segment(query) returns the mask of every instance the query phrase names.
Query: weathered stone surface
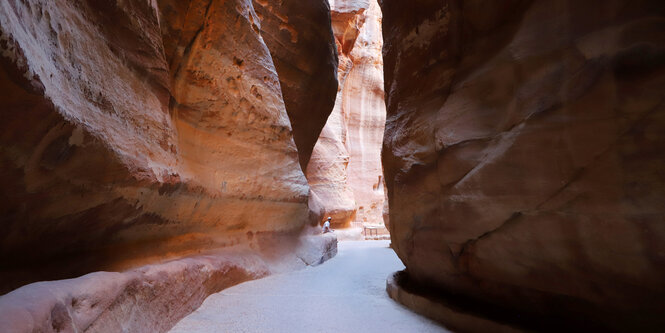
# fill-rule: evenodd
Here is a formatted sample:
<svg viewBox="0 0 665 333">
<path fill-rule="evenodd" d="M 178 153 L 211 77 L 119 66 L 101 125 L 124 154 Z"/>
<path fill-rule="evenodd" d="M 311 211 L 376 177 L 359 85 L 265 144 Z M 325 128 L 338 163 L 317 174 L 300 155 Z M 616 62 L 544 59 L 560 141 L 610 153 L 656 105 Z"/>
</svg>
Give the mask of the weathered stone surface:
<svg viewBox="0 0 665 333">
<path fill-rule="evenodd" d="M 335 108 L 331 114 L 316 144 L 307 169 L 307 177 L 310 187 L 309 208 L 313 213 L 315 221 L 317 222 L 329 216 L 332 217 L 332 223 L 334 228 L 346 226 L 355 218 L 356 206 L 352 191 L 348 183 L 348 152 L 343 144 L 346 134 L 343 117 L 336 102 Z M 343 84 L 342 79 L 339 84 Z"/>
<path fill-rule="evenodd" d="M 502 305 L 529 314 L 604 325 L 613 330 L 650 330 L 663 326 L 665 287 L 665 205 L 665 154 L 665 4 L 661 1 L 422 1 L 416 6 L 404 1 L 384 0 L 384 61 L 388 112 L 383 157 L 390 203 L 390 228 L 394 248 L 406 265 L 410 278 L 431 290 L 443 290 Z"/>
<path fill-rule="evenodd" d="M 383 88 L 383 74 L 381 24 L 381 11 L 376 1 L 332 1 L 331 5 L 333 30 L 337 41 L 340 65 L 338 71 L 338 79 L 340 83 L 334 108 L 317 142 L 307 172 L 307 177 L 311 187 L 310 208 L 319 219 L 332 216 L 334 226 L 347 226 L 351 221 L 378 224 L 382 224 L 384 190 L 380 157 L 383 132 L 385 121 L 385 106 Z"/>
<path fill-rule="evenodd" d="M 337 253 L 334 235 L 298 237 L 308 218 L 308 186 L 298 159 L 307 158 L 334 100 L 336 63 L 327 2 L 292 3 L 308 11 L 283 13 L 300 32 L 300 44 L 271 53 L 261 35 L 269 35 L 274 47 L 283 39 L 283 25 L 261 24 L 251 0 L 155 0 L 51 2 L 43 0 L 0 2 L 0 91 L 0 180 L 3 184 L 0 205 L 0 294 L 32 281 L 73 277 L 97 270 L 126 271 L 122 273 L 95 273 L 75 279 L 32 284 L 0 297 L 0 331 L 165 331 L 211 293 L 243 280 L 323 262 Z M 308 88 L 319 92 L 294 105 L 298 141 L 305 140 L 299 157 L 280 83 L 287 83 L 288 103 L 294 103 Z M 307 107 L 317 108 L 309 115 L 302 114 Z M 280 59 L 280 67 L 276 70 L 273 59 Z"/>
<path fill-rule="evenodd" d="M 337 87 L 337 54 L 330 22 L 330 9 L 327 0 L 304 1 L 298 0 L 253 0 L 254 7 L 260 20 L 261 36 L 269 49 L 277 71 L 286 109 L 292 125 L 294 141 L 298 149 L 300 165 L 304 171 L 307 166 L 314 146 L 335 102 Z"/>
<path fill-rule="evenodd" d="M 71 277 L 95 270 L 122 270 L 139 265 L 250 241 L 255 233 L 288 231 L 300 229 L 308 218 L 308 186 L 302 170 L 272 57 L 261 36 L 260 21 L 250 0 L 211 1 L 133 0 L 120 2 L 106 1 L 55 2 L 41 0 L 21 1 L 10 0 L 0 3 L 1 52 L 0 94 L 0 162 L 3 199 L 0 203 L 0 262 L 0 293 L 30 281 Z M 308 67 L 310 76 L 322 71 L 317 79 L 321 87 L 334 85 L 334 79 L 326 78 L 330 57 L 318 67 Z M 291 56 L 296 64 L 308 64 L 310 53 Z M 327 20 L 314 31 L 330 31 Z"/>
<path fill-rule="evenodd" d="M 197 308 L 209 294 L 247 280 L 267 275 L 269 270 L 257 255 L 234 253 L 226 256 L 220 254 L 182 259 L 159 265 L 148 266 L 122 273 L 108 272 L 97 272 L 73 279 L 33 283 L 20 288 L 0 297 L 0 327 L 5 332 L 123 332 L 166 332 L 180 319 Z"/>
<path fill-rule="evenodd" d="M 383 85 L 383 62 L 381 52 L 383 46 L 381 32 L 381 9 L 376 1 L 369 1 L 369 5 L 365 12 L 365 21 L 356 42 L 356 46 L 351 51 L 349 55 L 354 65 L 347 76 L 345 82 L 342 100 L 343 113 L 347 116 L 347 147 L 349 154 L 349 162 L 348 166 L 349 180 L 358 209 L 355 221 L 364 223 L 383 224 L 383 203 L 385 199 L 383 183 L 383 172 L 381 164 L 381 150 L 386 114 Z"/>
<path fill-rule="evenodd" d="M 334 235 L 304 235 L 296 242 L 291 235 L 258 234 L 248 246 L 235 247 L 154 265 L 150 265 L 120 273 L 108 272 L 97 272 L 73 279 L 33 283 L 20 288 L 0 297 L 0 329 L 4 332 L 18 333 L 25 332 L 166 332 L 182 318 L 200 306 L 208 295 L 247 280 L 259 278 L 274 272 L 282 272 L 322 263 L 337 253 L 337 241 Z"/>
<path fill-rule="evenodd" d="M 337 235 L 333 233 L 321 234 L 307 235 L 300 238 L 300 242 L 296 254 L 306 265 L 311 266 L 319 265 L 332 258 L 337 254 Z"/>
</svg>

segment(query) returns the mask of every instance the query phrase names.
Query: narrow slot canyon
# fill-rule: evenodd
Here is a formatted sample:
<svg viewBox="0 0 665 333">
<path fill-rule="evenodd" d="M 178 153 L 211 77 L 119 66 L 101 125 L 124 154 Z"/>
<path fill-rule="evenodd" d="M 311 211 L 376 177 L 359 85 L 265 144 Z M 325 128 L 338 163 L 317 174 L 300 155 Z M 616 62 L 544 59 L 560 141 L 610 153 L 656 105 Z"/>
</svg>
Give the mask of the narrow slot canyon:
<svg viewBox="0 0 665 333">
<path fill-rule="evenodd" d="M 306 173 L 310 189 L 309 207 L 319 221 L 331 216 L 333 228 L 354 228 L 343 235 L 349 239 L 359 239 L 361 229 L 372 228 L 373 237 L 389 236 L 384 224 L 384 207 L 385 197 L 381 153 L 386 113 L 383 88 L 383 61 L 382 57 L 381 10 L 376 0 L 350 1 L 330 1 L 332 30 L 334 35 L 338 57 L 338 89 L 334 106 L 314 148 Z"/>
<path fill-rule="evenodd" d="M 444 0 L 0 0 L 0 249 L 0 332 L 662 332 L 665 323 L 665 2 L 657 0 Z"/>
</svg>

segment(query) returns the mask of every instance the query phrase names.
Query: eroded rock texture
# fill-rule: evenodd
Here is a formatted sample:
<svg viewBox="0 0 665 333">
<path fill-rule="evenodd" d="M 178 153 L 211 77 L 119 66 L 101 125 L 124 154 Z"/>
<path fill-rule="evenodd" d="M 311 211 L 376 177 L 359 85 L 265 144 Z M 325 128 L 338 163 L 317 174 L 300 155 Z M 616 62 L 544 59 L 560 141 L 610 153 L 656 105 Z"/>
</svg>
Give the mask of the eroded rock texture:
<svg viewBox="0 0 665 333">
<path fill-rule="evenodd" d="M 307 177 L 311 187 L 310 207 L 318 218 L 329 216 L 333 217 L 333 224 L 337 226 L 347 226 L 351 221 L 379 224 L 383 223 L 383 209 L 384 195 L 383 176 L 380 158 L 382 137 L 385 123 L 385 106 L 383 88 L 383 73 L 381 23 L 381 10 L 376 1 L 339 1 L 331 1 L 333 31 L 336 39 L 339 57 L 338 81 L 339 87 L 334 108 L 316 144 L 307 172 Z"/>
<path fill-rule="evenodd" d="M 0 297 L 0 329 L 5 332 L 165 332 L 172 328 L 179 320 L 199 307 L 210 294 L 242 282 L 275 273 L 290 271 L 309 265 L 317 265 L 337 254 L 337 242 L 334 234 L 304 236 L 297 243 L 287 234 L 259 233 L 253 237 L 255 241 L 247 246 L 237 246 L 190 257 L 144 266 L 123 272 L 96 272 L 72 279 L 37 282 L 22 287 Z"/>
<path fill-rule="evenodd" d="M 261 23 L 261 36 L 269 49 L 278 74 L 285 105 L 293 128 L 293 137 L 299 152 L 299 158 L 303 171 L 307 167 L 313 148 L 334 105 L 337 88 L 337 54 L 330 23 L 330 8 L 328 2 L 324 0 L 311 1 L 291 0 L 253 0 L 254 7 Z"/>
<path fill-rule="evenodd" d="M 94 270 L 117 270 L 159 260 L 252 241 L 253 235 L 260 232 L 288 232 L 301 228 L 308 218 L 308 185 L 299 163 L 299 158 L 274 61 L 260 31 L 280 36 L 280 28 L 262 24 L 250 0 L 206 1 L 145 0 L 56 2 L 43 0 L 21 1 L 10 0 L 0 3 L 1 61 L 0 94 L 0 162 L 3 199 L 0 203 L 0 263 L 0 293 L 29 281 L 76 276 Z M 333 46 L 325 31 L 330 32 L 329 21 L 317 21 L 327 16 L 325 1 L 311 1 L 312 10 L 291 20 L 316 28 L 300 37 L 298 47 L 288 51 L 291 62 L 304 66 L 304 74 L 282 76 L 292 90 L 301 91 L 299 84 L 325 92 L 336 82 L 329 74 L 335 56 L 312 60 L 311 50 L 330 50 Z M 325 95 L 313 118 L 325 118 Z M 305 138 L 317 136 L 306 122 L 302 130 Z M 305 15 L 317 12 L 310 22 Z"/>
<path fill-rule="evenodd" d="M 410 278 L 422 286 L 483 300 L 531 314 L 567 320 L 613 330 L 652 330 L 663 325 L 665 286 L 665 153 L 665 4 L 661 1 L 570 1 L 564 0 L 506 1 L 421 1 L 417 7 L 406 1 L 383 0 L 384 55 L 388 113 L 383 157 L 390 203 L 390 229 L 394 248 L 406 265 Z"/>
<path fill-rule="evenodd" d="M 34 283 L 20 288 L 0 297 L 0 328 L 7 332 L 165 332 L 175 325 L 183 316 L 195 310 L 211 292 L 218 291 L 244 281 L 265 276 L 270 272 L 258 256 L 233 253 L 226 255 L 214 255 L 178 260 L 159 265 L 151 265 L 124 272 L 95 272 L 73 279 Z"/>
</svg>

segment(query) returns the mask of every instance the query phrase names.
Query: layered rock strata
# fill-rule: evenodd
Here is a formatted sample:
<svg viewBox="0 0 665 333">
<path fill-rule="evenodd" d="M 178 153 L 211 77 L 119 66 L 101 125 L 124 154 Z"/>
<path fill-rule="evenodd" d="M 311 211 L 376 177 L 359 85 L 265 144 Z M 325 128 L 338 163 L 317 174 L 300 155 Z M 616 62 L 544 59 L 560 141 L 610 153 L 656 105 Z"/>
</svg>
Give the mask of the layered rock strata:
<svg viewBox="0 0 665 333">
<path fill-rule="evenodd" d="M 661 1 L 578 1 L 556 0 L 514 1 L 422 1 L 416 6 L 405 1 L 382 0 L 387 117 L 383 156 L 389 198 L 392 245 L 406 266 L 409 279 L 431 293 L 440 292 L 511 309 L 523 316 L 538 316 L 581 329 L 588 326 L 613 331 L 651 331 L 663 327 L 665 288 L 665 205 L 665 154 L 665 4 Z"/>
<path fill-rule="evenodd" d="M 300 230 L 308 218 L 308 185 L 299 163 L 307 149 L 299 155 L 274 62 L 261 32 L 277 28 L 262 24 L 250 0 L 206 1 L 145 0 L 60 2 L 11 0 L 0 3 L 1 60 L 0 77 L 2 123 L 0 127 L 0 161 L 3 199 L 0 203 L 0 261 L 2 265 L 0 292 L 6 292 L 26 282 L 77 276 L 95 270 L 122 270 L 144 264 L 239 244 L 250 244 L 255 234 Z M 310 2 L 312 17 L 298 16 L 292 20 L 315 26 L 319 37 L 303 37 L 297 47 L 289 50 L 292 62 L 306 66 L 308 75 L 282 76 L 294 87 L 302 85 L 325 92 L 335 85 L 333 55 L 310 65 L 310 49 L 327 50 L 333 48 L 329 22 L 325 1 Z M 313 142 L 318 133 L 303 124 L 304 137 Z M 326 110 L 323 101 L 314 118 L 325 118 Z"/>
<path fill-rule="evenodd" d="M 380 158 L 382 137 L 385 120 L 385 106 L 383 88 L 383 73 L 381 23 L 381 10 L 376 1 L 331 1 L 332 25 L 336 40 L 339 56 L 338 80 L 339 84 L 335 106 L 316 144 L 307 172 L 307 177 L 311 187 L 310 208 L 315 212 L 318 219 L 328 216 L 333 217 L 333 224 L 339 227 L 348 226 L 350 222 L 358 222 L 382 224 L 384 195 L 383 176 Z"/>
</svg>

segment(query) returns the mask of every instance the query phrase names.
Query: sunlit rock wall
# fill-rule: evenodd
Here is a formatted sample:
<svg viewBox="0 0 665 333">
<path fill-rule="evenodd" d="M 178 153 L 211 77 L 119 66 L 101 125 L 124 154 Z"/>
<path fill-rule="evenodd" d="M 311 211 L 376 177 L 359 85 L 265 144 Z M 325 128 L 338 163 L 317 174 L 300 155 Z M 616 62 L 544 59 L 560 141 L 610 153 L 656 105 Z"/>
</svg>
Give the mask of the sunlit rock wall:
<svg viewBox="0 0 665 333">
<path fill-rule="evenodd" d="M 328 216 L 333 217 L 333 224 L 339 226 L 348 226 L 351 221 L 379 224 L 383 223 L 384 186 L 380 157 L 385 118 L 385 105 L 383 89 L 383 72 L 381 24 L 381 10 L 376 1 L 339 1 L 331 1 L 332 25 L 338 47 L 339 59 L 338 79 L 339 85 L 335 106 L 316 144 L 307 172 L 307 177 L 312 189 L 310 200 L 310 206 L 319 219 Z"/>
<path fill-rule="evenodd" d="M 263 27 L 251 0 L 207 1 L 146 0 L 57 2 L 42 0 L 0 2 L 1 62 L 0 93 L 0 163 L 3 199 L 0 203 L 0 262 L 0 293 L 29 281 L 76 276 L 94 270 L 116 270 L 154 261 L 252 241 L 258 232 L 287 232 L 301 228 L 308 218 L 308 187 L 293 138 L 293 130 L 283 98 L 279 73 L 260 31 L 280 28 Z M 306 44 L 290 51 L 294 63 L 307 63 L 313 55 L 304 49 L 331 50 L 332 35 L 327 15 L 327 6 L 320 2 L 314 24 L 320 36 L 303 38 Z M 300 84 L 326 91 L 336 84 L 329 74 L 335 58 L 329 53 L 323 63 L 309 68 L 311 77 L 322 71 L 313 84 L 310 79 L 290 78 L 294 90 Z M 326 110 L 323 101 L 316 112 L 318 118 L 325 118 Z"/>
<path fill-rule="evenodd" d="M 663 325 L 665 285 L 665 110 L 665 3 L 661 1 L 584 1 L 550 0 L 526 1 L 420 1 L 417 6 L 401 0 L 382 0 L 387 114 L 383 158 L 389 197 L 392 245 L 406 266 L 409 277 L 426 288 L 464 295 L 519 310 L 523 314 L 536 314 L 627 331 L 652 330 Z"/>
</svg>

